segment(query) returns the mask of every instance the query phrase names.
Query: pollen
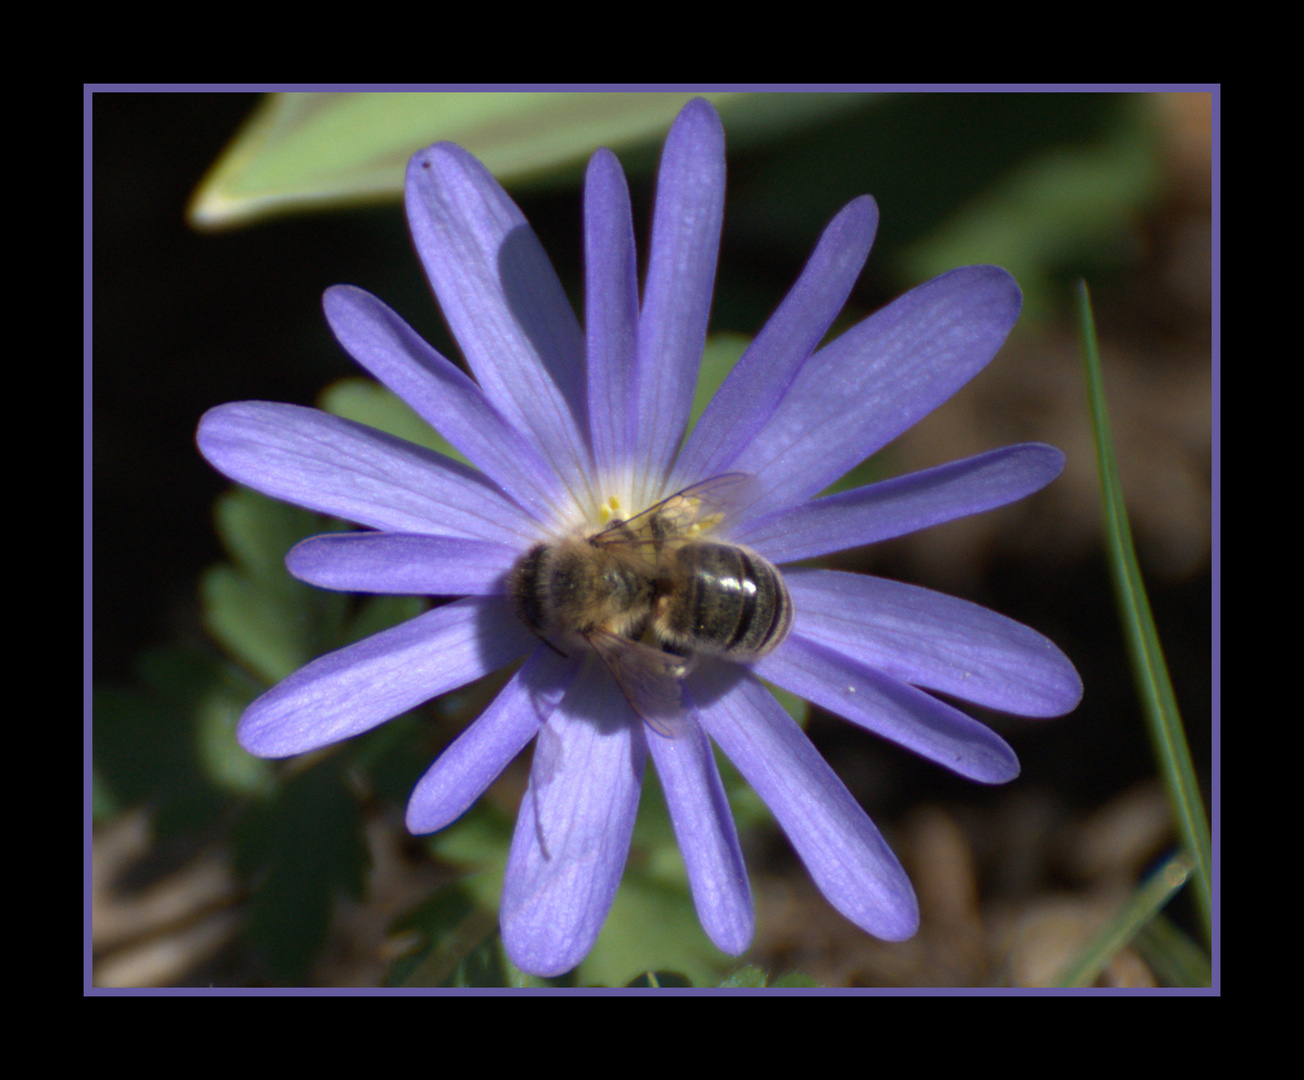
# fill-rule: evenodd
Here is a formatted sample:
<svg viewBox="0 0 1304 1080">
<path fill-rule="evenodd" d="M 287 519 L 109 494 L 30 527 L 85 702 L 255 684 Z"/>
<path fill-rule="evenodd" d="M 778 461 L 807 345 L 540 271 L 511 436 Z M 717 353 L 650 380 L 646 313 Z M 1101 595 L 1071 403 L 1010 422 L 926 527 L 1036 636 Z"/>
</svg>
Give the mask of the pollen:
<svg viewBox="0 0 1304 1080">
<path fill-rule="evenodd" d="M 599 509 L 599 523 L 604 525 L 617 518 L 623 518 L 622 503 L 618 496 L 609 496 Z"/>
</svg>

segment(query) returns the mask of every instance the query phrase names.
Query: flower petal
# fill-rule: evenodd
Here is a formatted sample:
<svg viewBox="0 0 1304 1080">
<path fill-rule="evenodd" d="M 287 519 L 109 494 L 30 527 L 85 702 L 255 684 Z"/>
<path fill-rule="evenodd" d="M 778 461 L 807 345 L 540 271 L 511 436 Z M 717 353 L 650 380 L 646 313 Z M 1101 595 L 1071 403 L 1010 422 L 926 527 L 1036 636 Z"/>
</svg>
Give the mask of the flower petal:
<svg viewBox="0 0 1304 1080">
<path fill-rule="evenodd" d="M 844 305 L 867 258 L 878 223 L 878 209 L 873 199 L 864 195 L 848 204 L 827 226 L 801 276 L 729 374 L 688 437 L 676 467 L 679 475 L 686 479 L 719 475 L 730 468 L 735 457 L 766 423 L 799 370 L 820 343 Z"/>
<path fill-rule="evenodd" d="M 369 593 L 433 596 L 459 596 L 503 593 L 504 580 L 519 554 L 519 549 L 494 542 L 406 533 L 329 533 L 303 540 L 288 553 L 285 563 L 292 575 L 321 588 Z"/>
<path fill-rule="evenodd" d="M 789 569 L 783 574 L 794 604 L 794 633 L 902 681 L 936 690 L 994 709 L 1023 716 L 1057 716 L 1072 710 L 1082 698 L 1082 683 L 1071 662 L 1052 642 L 1032 629 L 981 606 L 920 587 L 865 575 L 814 569 Z"/>
<path fill-rule="evenodd" d="M 590 450 L 582 431 L 587 424 L 583 337 L 578 322 L 544 250 L 518 207 L 481 163 L 462 148 L 445 141 L 418 152 L 408 165 L 405 208 L 418 252 L 449 325 L 482 389 L 508 422 L 519 430 L 532 432 L 545 458 L 573 491 L 583 491 Z"/>
<path fill-rule="evenodd" d="M 522 666 L 483 713 L 444 750 L 417 784 L 408 803 L 406 822 L 409 831 L 418 835 L 443 829 L 465 813 L 524 747 L 534 738 L 562 698 L 574 675 L 576 665 L 541 647 Z"/>
<path fill-rule="evenodd" d="M 910 291 L 815 353 L 799 372 L 788 393 L 759 435 L 735 460 L 730 468 L 762 476 L 768 510 L 797 504 L 819 492 L 950 397 L 994 357 L 1017 319 L 1021 300 L 1017 285 L 1007 272 L 997 267 L 979 266 L 954 270 Z"/>
<path fill-rule="evenodd" d="M 599 476 L 612 479 L 631 460 L 637 435 L 634 408 L 638 382 L 637 351 L 638 302 L 637 257 L 627 184 L 618 160 L 609 150 L 600 149 L 589 162 L 584 190 L 585 280 L 589 421 L 595 461 Z"/>
<path fill-rule="evenodd" d="M 760 659 L 752 667 L 758 675 L 862 727 L 970 779 L 986 783 L 1005 783 L 1019 774 L 1018 756 L 999 735 L 960 711 L 915 688 L 793 633 L 777 651 Z"/>
<path fill-rule="evenodd" d="M 469 537 L 519 546 L 539 533 L 537 524 L 475 471 L 439 454 L 356 423 L 309 408 L 266 402 L 239 402 L 216 407 L 203 415 L 196 440 L 206 459 L 228 477 L 272 497 L 373 528 Z"/>
<path fill-rule="evenodd" d="M 256 756 L 274 758 L 306 752 L 360 734 L 442 693 L 457 688 L 516 659 L 537 644 L 502 597 L 472 597 L 446 605 L 310 662 L 251 703 L 239 722 L 237 733 L 240 744 Z"/>
<path fill-rule="evenodd" d="M 1062 472 L 1066 458 L 1058 449 L 1042 444 L 1019 444 L 808 502 L 748 521 L 743 514 L 730 535 L 778 564 L 811 558 L 907 534 L 915 531 L 1017 501 L 1049 484 Z"/>
<path fill-rule="evenodd" d="M 770 694 L 742 669 L 724 664 L 704 664 L 690 677 L 701 723 L 772 812 L 823 894 L 836 909 L 861 928 L 883 940 L 898 941 L 911 937 L 918 928 L 919 913 L 914 891 L 901 865 L 871 821 L 799 727 Z"/>
<path fill-rule="evenodd" d="M 351 286 L 335 286 L 326 291 L 322 303 L 329 323 L 337 339 L 351 356 L 396 394 L 539 521 L 552 522 L 551 506 L 560 487 L 558 478 L 540 458 L 533 444 L 505 421 L 475 382 L 429 345 L 391 309 L 369 293 Z"/>
<path fill-rule="evenodd" d="M 709 937 L 720 949 L 732 955 L 742 954 L 751 942 L 755 928 L 754 908 L 747 873 L 732 814 L 709 742 L 698 724 L 690 723 L 679 738 L 669 739 L 654 735 L 647 740 L 686 867 L 699 920 Z"/>
<path fill-rule="evenodd" d="M 637 472 L 656 484 L 664 480 L 688 421 L 707 330 L 723 216 L 725 185 L 724 131 L 717 112 L 702 98 L 687 103 L 673 124 L 663 148 L 659 170 L 647 275 L 638 332 L 639 379 L 638 400 L 639 429 Z M 635 493 L 644 500 L 650 491 Z"/>
<path fill-rule="evenodd" d="M 506 870 L 500 916 L 502 938 L 509 957 L 520 969 L 544 977 L 559 975 L 577 966 L 593 945 L 613 902 L 628 854 L 647 753 L 641 725 L 605 668 L 591 658 L 538 736 L 529 785 L 521 803 Z"/>
</svg>

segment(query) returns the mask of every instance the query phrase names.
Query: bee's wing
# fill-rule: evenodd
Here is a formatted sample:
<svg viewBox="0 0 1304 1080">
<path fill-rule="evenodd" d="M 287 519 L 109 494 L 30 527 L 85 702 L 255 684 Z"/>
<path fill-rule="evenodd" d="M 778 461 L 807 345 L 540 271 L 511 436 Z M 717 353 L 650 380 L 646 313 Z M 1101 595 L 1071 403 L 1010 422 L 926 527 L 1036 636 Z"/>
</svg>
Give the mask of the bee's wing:
<svg viewBox="0 0 1304 1080">
<path fill-rule="evenodd" d="M 631 547 L 648 546 L 656 547 L 667 540 L 682 537 L 694 524 L 709 525 L 712 519 L 725 515 L 751 476 L 744 472 L 722 474 L 698 482 L 671 495 L 629 519 L 616 521 L 594 537 L 592 541 L 607 546 L 622 545 Z"/>
<path fill-rule="evenodd" d="M 600 629 L 593 632 L 587 640 L 610 671 L 634 711 L 659 734 L 668 738 L 678 738 L 686 730 L 687 714 L 684 708 L 680 680 L 692 665 L 692 658 L 675 655 L 645 644 Z"/>
</svg>

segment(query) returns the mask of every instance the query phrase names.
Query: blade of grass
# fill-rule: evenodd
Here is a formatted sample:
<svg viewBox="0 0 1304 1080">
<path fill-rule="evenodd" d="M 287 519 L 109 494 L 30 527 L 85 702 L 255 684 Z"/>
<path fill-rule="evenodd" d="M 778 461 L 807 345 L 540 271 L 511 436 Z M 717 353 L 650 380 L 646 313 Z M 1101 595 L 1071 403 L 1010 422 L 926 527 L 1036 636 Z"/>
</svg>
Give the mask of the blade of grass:
<svg viewBox="0 0 1304 1080">
<path fill-rule="evenodd" d="M 1089 397 L 1100 471 L 1110 565 L 1134 673 L 1150 735 L 1168 791 L 1180 835 L 1194 862 L 1194 884 L 1207 942 L 1212 938 L 1211 844 L 1208 823 L 1168 672 L 1139 569 L 1124 505 L 1107 413 L 1093 314 L 1086 283 L 1079 282 L 1079 305 Z"/>
<path fill-rule="evenodd" d="M 1184 852 L 1179 852 L 1171 857 L 1138 888 L 1124 908 L 1074 961 L 1061 977 L 1059 985 L 1066 987 L 1082 987 L 1091 986 L 1113 957 L 1130 943 L 1163 908 L 1188 880 L 1193 860 Z"/>
<path fill-rule="evenodd" d="M 1150 968 L 1165 985 L 1176 987 L 1211 987 L 1212 973 L 1210 962 L 1200 946 L 1161 913 L 1138 932 L 1132 944 Z"/>
</svg>

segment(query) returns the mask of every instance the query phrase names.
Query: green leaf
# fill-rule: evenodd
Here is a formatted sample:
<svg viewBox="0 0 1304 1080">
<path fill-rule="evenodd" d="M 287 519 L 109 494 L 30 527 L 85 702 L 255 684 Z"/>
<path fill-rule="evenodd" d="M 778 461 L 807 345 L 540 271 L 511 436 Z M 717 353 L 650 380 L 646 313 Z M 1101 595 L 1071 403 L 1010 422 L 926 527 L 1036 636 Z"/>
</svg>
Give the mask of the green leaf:
<svg viewBox="0 0 1304 1080">
<path fill-rule="evenodd" d="M 1156 755 L 1183 842 L 1195 865 L 1194 886 L 1207 940 L 1212 929 L 1211 848 L 1209 828 L 1199 787 L 1135 552 L 1116 463 L 1107 411 L 1094 320 L 1086 283 L 1079 285 L 1079 312 L 1084 345 L 1084 359 L 1102 489 L 1109 563 L 1136 683 L 1153 749 Z"/>
<path fill-rule="evenodd" d="M 1099 140 L 1049 148 L 976 196 L 941 227 L 909 249 L 902 264 L 909 279 L 927 279 L 955 267 L 979 262 L 999 265 L 1013 274 L 1024 292 L 1023 319 L 1035 320 L 1051 310 L 1058 292 L 1053 274 L 1065 267 L 1081 268 L 1085 264 L 1116 263 L 1134 248 L 1135 221 L 1160 188 L 1161 170 L 1150 95 L 1135 97 Z"/>
<path fill-rule="evenodd" d="M 504 184 L 576 180 L 586 159 L 600 146 L 633 151 L 633 165 L 650 169 L 660 143 L 679 109 L 695 94 L 679 92 L 493 92 L 365 93 L 293 93 L 268 95 L 226 149 L 193 194 L 187 213 L 190 224 L 200 228 L 232 227 L 277 214 L 400 197 L 408 158 L 419 148 L 445 139 L 471 150 Z M 812 120 L 860 105 L 870 95 L 838 93 L 755 94 L 715 92 L 702 94 L 723 111 L 734 148 L 766 141 Z"/>
<path fill-rule="evenodd" d="M 771 982 L 770 987 L 780 989 L 788 988 L 803 989 L 818 988 L 822 985 L 809 976 L 799 971 L 792 971 L 778 977 Z"/>
<path fill-rule="evenodd" d="M 628 981 L 630 971 L 671 970 L 682 973 L 693 985 L 708 986 L 716 982 L 727 956 L 716 949 L 700 926 L 692 900 L 686 888 L 669 886 L 645 873 L 637 863 L 638 853 L 633 853 L 607 920 L 592 950 L 579 967 L 579 981 L 586 985 L 622 986 Z"/>
<path fill-rule="evenodd" d="M 285 553 L 299 540 L 332 527 L 331 523 L 309 512 L 268 499 L 247 489 L 236 487 L 219 498 L 216 509 L 218 531 L 234 562 L 209 568 L 200 579 L 205 626 L 211 635 L 260 679 L 269 685 L 282 679 L 318 655 L 343 643 L 348 596 L 314 588 L 292 578 L 284 568 Z"/>
<path fill-rule="evenodd" d="M 250 905 L 245 935 L 276 983 L 300 984 L 325 945 L 333 902 L 337 892 L 361 899 L 369 858 L 363 834 L 363 818 L 356 798 L 344 785 L 344 758 L 336 753 L 291 776 L 276 795 L 253 808 L 237 829 L 237 859 L 242 872 L 257 883 Z"/>
<path fill-rule="evenodd" d="M 764 969 L 756 965 L 746 965 L 735 970 L 724 980 L 719 985 L 723 988 L 763 988 L 767 985 L 768 977 Z"/>
<path fill-rule="evenodd" d="M 670 971 L 652 971 L 648 970 L 625 985 L 630 988 L 647 988 L 651 989 L 674 988 L 690 988 L 694 985 L 687 977 L 679 973 Z"/>
<path fill-rule="evenodd" d="M 729 977 L 719 984 L 721 988 L 776 988 L 780 989 L 807 988 L 817 988 L 820 984 L 801 972 L 789 972 L 771 981 L 766 970 L 756 965 L 746 965 L 733 971 Z"/>
<path fill-rule="evenodd" d="M 243 572 L 263 578 L 279 580 L 286 578 L 284 558 L 289 548 L 306 536 L 316 531 L 322 531 L 322 519 L 309 511 L 267 498 L 246 488 L 233 488 L 218 497 L 213 511 L 218 534 L 231 558 Z"/>
<path fill-rule="evenodd" d="M 202 182 L 187 212 L 192 225 L 213 228 L 234 225 L 288 210 L 314 209 L 339 204 L 396 197 L 401 193 L 406 165 L 415 150 L 441 140 L 452 140 L 474 153 L 500 179 L 509 181 L 580 165 L 599 145 L 618 147 L 662 137 L 679 109 L 694 95 L 683 93 L 297 93 L 272 95 L 265 99 Z M 709 94 L 720 103 L 734 95 Z"/>
<path fill-rule="evenodd" d="M 427 900 L 395 922 L 391 929 L 392 935 L 413 941 L 410 952 L 391 966 L 386 978 L 386 985 L 415 987 L 466 986 L 506 986 L 508 980 L 498 940 L 498 923 L 494 909 L 481 906 L 461 882 L 455 882 L 438 890 Z"/>
<path fill-rule="evenodd" d="M 321 409 L 336 415 L 371 427 L 454 458 L 465 463 L 466 459 L 401 399 L 386 388 L 375 382 L 361 377 L 350 377 L 332 384 L 318 397 Z"/>
<path fill-rule="evenodd" d="M 712 334 L 707 340 L 702 358 L 686 433 L 691 432 L 698 420 L 752 340 L 749 336 L 733 333 Z"/>
<path fill-rule="evenodd" d="M 269 766 L 238 749 L 234 735 L 235 720 L 255 692 L 253 687 L 239 684 L 217 660 L 197 649 L 170 648 L 147 650 L 137 662 L 136 683 L 129 687 L 98 686 L 93 693 L 93 749 L 97 804 L 117 808 L 148 803 L 155 808 L 158 826 L 163 833 L 203 828 L 228 805 L 229 795 L 265 790 Z"/>
</svg>

